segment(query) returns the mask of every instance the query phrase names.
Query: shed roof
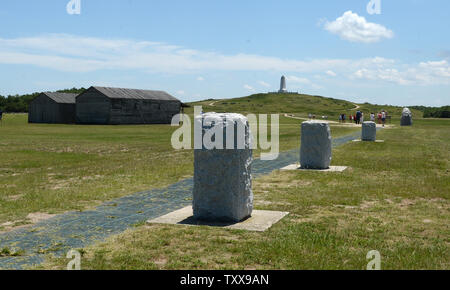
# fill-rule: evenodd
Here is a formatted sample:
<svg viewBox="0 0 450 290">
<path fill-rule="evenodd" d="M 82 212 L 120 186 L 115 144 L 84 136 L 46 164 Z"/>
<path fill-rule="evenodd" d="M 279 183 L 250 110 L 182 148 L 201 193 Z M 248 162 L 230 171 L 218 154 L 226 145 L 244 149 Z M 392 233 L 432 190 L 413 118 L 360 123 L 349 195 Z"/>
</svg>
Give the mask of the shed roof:
<svg viewBox="0 0 450 290">
<path fill-rule="evenodd" d="M 57 103 L 71 104 L 75 104 L 77 94 L 67 93 L 60 93 L 44 92 L 43 94 L 45 95 Z"/>
<path fill-rule="evenodd" d="M 97 90 L 109 98 L 118 99 L 140 99 L 159 100 L 176 101 L 181 102 L 176 98 L 163 91 L 148 90 L 128 89 L 122 88 L 100 87 L 96 86 L 92 88 Z"/>
</svg>

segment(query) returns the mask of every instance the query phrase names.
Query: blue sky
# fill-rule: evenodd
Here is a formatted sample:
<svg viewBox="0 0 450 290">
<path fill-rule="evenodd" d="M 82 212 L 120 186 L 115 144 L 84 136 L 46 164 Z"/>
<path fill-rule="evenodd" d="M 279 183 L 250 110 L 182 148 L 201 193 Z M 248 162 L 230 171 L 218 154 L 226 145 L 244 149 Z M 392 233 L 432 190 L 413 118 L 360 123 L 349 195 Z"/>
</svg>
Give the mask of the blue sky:
<svg viewBox="0 0 450 290">
<path fill-rule="evenodd" d="M 362 102 L 402 105 L 427 105 L 438 106 L 450 104 L 450 72 L 449 1 L 401 0 L 381 0 L 381 14 L 369 14 L 366 7 L 370 0 L 324 1 L 276 0 L 166 0 L 162 1 L 136 0 L 81 0 L 81 15 L 69 15 L 66 10 L 67 0 L 13 0 L 0 3 L 0 91 L 2 95 L 96 85 L 164 90 L 185 101 L 213 98 L 228 98 L 278 90 L 280 75 L 286 75 L 289 90 Z"/>
</svg>

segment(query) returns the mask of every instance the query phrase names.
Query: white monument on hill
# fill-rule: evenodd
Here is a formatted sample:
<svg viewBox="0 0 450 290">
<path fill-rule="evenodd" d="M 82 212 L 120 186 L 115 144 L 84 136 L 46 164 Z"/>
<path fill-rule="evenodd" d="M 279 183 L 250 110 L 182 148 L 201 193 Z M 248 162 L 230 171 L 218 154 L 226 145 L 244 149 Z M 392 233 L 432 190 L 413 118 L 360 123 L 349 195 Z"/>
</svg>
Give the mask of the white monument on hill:
<svg viewBox="0 0 450 290">
<path fill-rule="evenodd" d="M 280 83 L 280 88 L 279 93 L 287 93 L 286 83 L 286 79 L 284 75 L 283 77 L 282 75 Z"/>
</svg>

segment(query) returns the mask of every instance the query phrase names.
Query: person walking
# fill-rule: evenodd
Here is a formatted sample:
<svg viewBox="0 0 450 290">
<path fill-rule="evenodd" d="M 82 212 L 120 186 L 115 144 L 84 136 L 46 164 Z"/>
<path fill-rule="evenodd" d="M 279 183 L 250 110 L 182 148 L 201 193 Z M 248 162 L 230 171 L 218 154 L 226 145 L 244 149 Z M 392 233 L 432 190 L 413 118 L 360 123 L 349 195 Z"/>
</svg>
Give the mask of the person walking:
<svg viewBox="0 0 450 290">
<path fill-rule="evenodd" d="M 361 111 L 358 110 L 356 113 L 356 124 L 360 124 L 361 116 Z"/>
<path fill-rule="evenodd" d="M 387 113 L 383 110 L 381 113 L 382 126 L 385 127 L 385 125 Z"/>
<path fill-rule="evenodd" d="M 370 115 L 370 119 L 373 123 L 375 120 L 375 114 L 372 112 Z"/>
</svg>

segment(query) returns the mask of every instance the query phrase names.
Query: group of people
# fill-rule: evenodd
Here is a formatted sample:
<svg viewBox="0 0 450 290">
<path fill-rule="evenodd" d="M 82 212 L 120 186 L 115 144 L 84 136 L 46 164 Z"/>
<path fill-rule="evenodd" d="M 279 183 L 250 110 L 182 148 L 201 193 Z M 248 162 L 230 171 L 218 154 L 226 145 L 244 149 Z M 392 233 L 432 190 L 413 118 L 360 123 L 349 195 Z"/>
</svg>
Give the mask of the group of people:
<svg viewBox="0 0 450 290">
<path fill-rule="evenodd" d="M 350 122 L 351 123 L 355 122 L 355 124 L 360 124 L 364 122 L 364 113 L 358 110 L 354 115 L 349 114 L 348 118 Z M 343 114 L 339 115 L 339 122 L 342 123 L 346 123 L 347 119 L 347 115 L 346 114 Z M 371 115 L 372 117 L 372 114 Z"/>
<path fill-rule="evenodd" d="M 376 116 L 378 120 L 378 124 L 382 124 L 384 128 L 386 122 L 387 114 L 388 113 L 384 110 L 383 110 L 377 114 L 377 116 L 373 113 L 374 112 L 370 113 L 370 121 L 371 121 L 375 122 Z M 361 124 L 364 122 L 364 113 L 359 110 L 354 114 L 352 116 L 351 113 L 348 117 L 349 122 L 350 120 L 350 123 Z M 347 118 L 347 114 L 340 114 L 339 117 L 339 122 L 342 123 L 346 123 Z"/>
<path fill-rule="evenodd" d="M 309 120 L 314 120 L 316 119 L 316 115 L 309 113 L 308 116 Z M 325 120 L 328 120 L 328 116 L 326 115 L 322 115 L 321 118 Z"/>
</svg>

